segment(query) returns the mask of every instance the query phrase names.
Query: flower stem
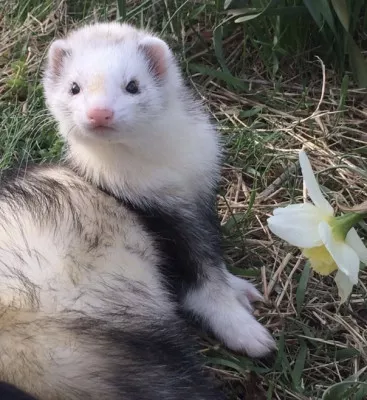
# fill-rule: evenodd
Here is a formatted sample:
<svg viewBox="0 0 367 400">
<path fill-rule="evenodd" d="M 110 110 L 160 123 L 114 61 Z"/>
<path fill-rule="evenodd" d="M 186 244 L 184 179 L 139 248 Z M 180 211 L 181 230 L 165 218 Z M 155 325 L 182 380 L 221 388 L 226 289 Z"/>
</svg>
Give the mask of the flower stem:
<svg viewBox="0 0 367 400">
<path fill-rule="evenodd" d="M 347 213 L 338 217 L 334 217 L 332 223 L 330 224 L 332 228 L 334 234 L 339 240 L 344 240 L 351 228 L 352 228 L 360 221 L 367 217 L 367 213 Z"/>
</svg>

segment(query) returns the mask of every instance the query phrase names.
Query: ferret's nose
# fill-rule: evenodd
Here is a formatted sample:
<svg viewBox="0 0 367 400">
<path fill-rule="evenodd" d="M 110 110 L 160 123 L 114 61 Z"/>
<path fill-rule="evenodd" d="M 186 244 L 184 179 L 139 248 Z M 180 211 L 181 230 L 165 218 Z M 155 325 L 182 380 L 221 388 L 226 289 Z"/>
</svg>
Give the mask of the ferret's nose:
<svg viewBox="0 0 367 400">
<path fill-rule="evenodd" d="M 93 108 L 88 110 L 87 115 L 88 118 L 91 123 L 96 126 L 104 126 L 108 125 L 111 121 L 113 117 L 114 114 L 112 110 L 110 109 Z"/>
</svg>

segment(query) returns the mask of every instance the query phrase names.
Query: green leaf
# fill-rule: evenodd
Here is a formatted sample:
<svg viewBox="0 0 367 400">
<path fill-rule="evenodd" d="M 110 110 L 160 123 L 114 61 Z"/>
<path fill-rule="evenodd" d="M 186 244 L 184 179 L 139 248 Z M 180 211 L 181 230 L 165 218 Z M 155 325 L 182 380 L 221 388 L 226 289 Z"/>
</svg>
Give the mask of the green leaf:
<svg viewBox="0 0 367 400">
<path fill-rule="evenodd" d="M 216 358 L 208 357 L 206 358 L 211 364 L 225 366 L 230 368 L 242 374 L 246 374 L 248 370 L 239 365 L 235 362 L 230 360 L 220 358 Z"/>
<path fill-rule="evenodd" d="M 249 86 L 244 82 L 238 78 L 234 77 L 230 74 L 210 68 L 207 67 L 203 65 L 195 64 L 190 64 L 189 67 L 193 72 L 198 72 L 202 74 L 203 75 L 207 75 L 211 77 L 216 78 L 227 83 L 227 84 L 235 89 L 239 89 L 243 91 L 247 91 Z"/>
<path fill-rule="evenodd" d="M 241 110 L 239 113 L 239 116 L 242 118 L 247 118 L 260 114 L 264 108 L 264 106 L 257 106 L 245 111 Z"/>
<path fill-rule="evenodd" d="M 220 65 L 223 71 L 223 72 L 227 74 L 233 78 L 232 74 L 231 73 L 226 65 L 224 56 L 223 51 L 222 41 L 223 35 L 223 26 L 221 25 L 214 29 L 213 36 L 213 41 L 215 54 Z"/>
<path fill-rule="evenodd" d="M 260 16 L 273 16 L 294 17 L 302 15 L 308 12 L 306 6 L 295 6 L 289 7 L 268 7 L 264 10 L 250 8 L 252 9 L 231 10 L 227 12 L 234 17 L 237 16 L 241 16 L 234 21 L 237 23 L 245 22 L 251 20 Z"/>
<path fill-rule="evenodd" d="M 320 11 L 322 14 L 325 20 L 329 26 L 336 36 L 337 36 L 337 29 L 335 23 L 334 17 L 328 0 L 314 0 L 314 3 L 319 2 Z"/>
<path fill-rule="evenodd" d="M 351 399 L 350 395 L 356 392 L 359 387 L 363 387 L 364 391 L 367 387 L 367 383 L 363 382 L 344 381 L 335 384 L 328 388 L 324 393 L 321 400 L 344 400 Z"/>
<path fill-rule="evenodd" d="M 355 400 L 365 400 L 367 396 L 367 385 L 361 385 L 358 391 L 355 396 Z"/>
<path fill-rule="evenodd" d="M 198 7 L 198 8 L 193 10 L 192 14 L 190 14 L 190 18 L 189 18 L 190 20 L 195 19 L 201 15 L 204 10 L 205 10 L 206 6 L 204 3 L 202 6 Z"/>
<path fill-rule="evenodd" d="M 242 17 L 236 19 L 235 22 L 236 23 L 240 23 L 244 22 L 249 21 L 258 17 L 262 14 L 264 13 L 262 12 L 259 13 L 246 15 Z"/>
<path fill-rule="evenodd" d="M 235 213 L 237 214 L 232 214 L 228 219 L 224 225 L 222 225 L 222 228 L 224 231 L 229 233 L 231 230 L 239 224 L 242 224 L 246 217 L 246 213 Z"/>
<path fill-rule="evenodd" d="M 322 396 L 322 400 L 342 400 L 351 399 L 350 394 L 358 392 L 360 393 L 362 387 L 364 393 L 367 389 L 367 384 L 361 375 L 366 371 L 367 367 L 364 367 L 356 373 L 350 376 L 344 380 L 333 385 L 326 389 Z M 361 380 L 358 379 L 361 378 Z"/>
<path fill-rule="evenodd" d="M 117 20 L 121 20 L 122 21 L 126 20 L 127 13 L 126 0 L 117 0 Z"/>
<path fill-rule="evenodd" d="M 340 98 L 338 108 L 339 111 L 344 111 L 348 93 L 349 80 L 349 76 L 346 74 L 345 74 L 342 81 L 340 93 Z"/>
<path fill-rule="evenodd" d="M 256 18 L 265 13 L 269 9 L 278 3 L 278 0 L 270 0 L 268 4 L 263 9 L 259 8 L 245 8 L 237 10 L 229 10 L 228 13 L 229 14 L 234 16 L 244 14 L 242 17 L 236 19 L 234 23 L 240 23 L 248 21 Z"/>
<path fill-rule="evenodd" d="M 248 8 L 232 9 L 228 10 L 227 14 L 233 17 L 244 15 L 250 15 L 254 14 L 261 13 L 261 9 L 260 8 L 246 7 Z"/>
<path fill-rule="evenodd" d="M 349 57 L 351 68 L 355 77 L 360 88 L 367 88 L 367 62 L 365 58 L 357 45 L 350 34 L 348 32 L 348 43 Z"/>
<path fill-rule="evenodd" d="M 224 7 L 225 10 L 229 8 L 230 7 L 235 9 L 236 8 L 240 8 L 246 6 L 249 2 L 249 0 L 225 0 Z"/>
<path fill-rule="evenodd" d="M 244 218 L 246 218 L 250 213 L 254 204 L 256 198 L 257 192 L 256 190 L 252 190 L 250 196 L 249 202 L 245 214 Z"/>
<path fill-rule="evenodd" d="M 347 348 L 345 349 L 341 349 L 334 352 L 334 357 L 336 361 L 341 361 L 349 359 L 354 357 L 358 355 L 360 355 L 360 351 L 358 349 L 352 348 Z"/>
<path fill-rule="evenodd" d="M 306 262 L 297 288 L 296 295 L 296 300 L 297 314 L 300 315 L 303 306 L 306 290 L 310 272 L 311 268 L 310 267 L 310 263 Z"/>
<path fill-rule="evenodd" d="M 285 342 L 285 338 L 284 331 L 281 331 L 279 339 L 277 345 L 278 350 L 277 353 L 273 368 L 274 371 L 280 371 L 286 376 L 288 376 L 288 371 L 291 371 L 290 365 L 286 355 Z"/>
<path fill-rule="evenodd" d="M 255 362 L 251 359 L 246 357 L 238 356 L 239 364 L 248 371 L 252 371 L 256 373 L 263 374 L 271 371 L 271 368 L 264 366 L 260 366 Z"/>
<path fill-rule="evenodd" d="M 315 5 L 313 0 L 303 0 L 306 6 L 317 25 L 321 28 L 323 24 L 323 17 L 317 2 Z"/>
<path fill-rule="evenodd" d="M 367 16 L 367 10 L 363 8 L 365 4 L 365 0 L 355 0 L 352 2 L 350 2 L 350 7 L 348 7 L 349 11 L 350 11 L 349 30 L 350 34 L 354 34 L 357 27 L 361 22 L 363 18 L 363 9 L 364 11 L 364 18 L 366 18 Z"/>
<path fill-rule="evenodd" d="M 308 348 L 305 340 L 301 339 L 300 340 L 301 345 L 297 356 L 293 370 L 291 375 L 293 381 L 294 387 L 300 391 L 302 390 L 301 385 L 301 380 L 304 368 L 308 350 Z"/>
<path fill-rule="evenodd" d="M 224 9 L 226 9 L 231 6 L 231 5 L 233 1 L 234 0 L 225 0 L 224 7 Z"/>
<path fill-rule="evenodd" d="M 330 0 L 333 5 L 335 12 L 343 26 L 346 31 L 349 32 L 350 18 L 350 17 L 346 0 Z"/>
<path fill-rule="evenodd" d="M 331 0 L 336 14 L 346 33 L 347 43 L 347 49 L 348 49 L 350 65 L 359 87 L 362 88 L 367 88 L 367 64 L 366 60 L 358 46 L 355 42 L 352 36 L 349 31 L 350 23 L 350 16 L 346 0 Z"/>
<path fill-rule="evenodd" d="M 335 26 L 335 23 L 333 14 L 328 0 L 303 0 L 310 13 L 320 28 L 323 26 L 323 22 L 320 16 L 320 14 L 327 23 L 335 35 L 337 36 L 337 30 Z"/>
</svg>

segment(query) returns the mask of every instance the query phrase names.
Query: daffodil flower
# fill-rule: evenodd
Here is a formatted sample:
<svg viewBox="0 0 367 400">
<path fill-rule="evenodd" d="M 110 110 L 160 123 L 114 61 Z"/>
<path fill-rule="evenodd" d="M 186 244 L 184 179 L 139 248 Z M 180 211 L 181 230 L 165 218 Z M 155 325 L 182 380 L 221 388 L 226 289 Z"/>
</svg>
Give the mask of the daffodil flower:
<svg viewBox="0 0 367 400">
<path fill-rule="evenodd" d="M 306 153 L 302 150 L 299 154 L 299 160 L 305 185 L 313 204 L 308 202 L 275 209 L 272 216 L 267 221 L 270 230 L 282 239 L 293 245 L 302 249 L 304 254 L 310 261 L 311 266 L 314 270 L 322 275 L 328 275 L 337 270 L 335 278 L 342 304 L 346 301 L 354 285 L 358 283 L 358 277 L 360 262 L 367 263 L 367 249 L 353 226 L 364 217 L 362 214 L 348 213 L 338 217 L 334 217 L 334 210 L 323 195 L 314 175 Z"/>
</svg>

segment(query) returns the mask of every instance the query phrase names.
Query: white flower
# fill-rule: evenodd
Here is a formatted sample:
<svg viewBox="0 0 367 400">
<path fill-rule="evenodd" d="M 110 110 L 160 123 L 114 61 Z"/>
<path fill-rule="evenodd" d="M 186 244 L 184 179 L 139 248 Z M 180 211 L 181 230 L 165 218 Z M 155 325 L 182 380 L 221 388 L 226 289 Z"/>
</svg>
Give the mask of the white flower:
<svg viewBox="0 0 367 400">
<path fill-rule="evenodd" d="M 299 159 L 305 185 L 307 189 L 309 196 L 314 204 L 309 203 L 297 204 L 275 209 L 272 217 L 268 218 L 268 225 L 270 230 L 282 239 L 302 249 L 305 256 L 310 260 L 311 266 L 315 271 L 323 275 L 327 275 L 337 270 L 335 280 L 338 287 L 341 302 L 345 302 L 352 290 L 353 285 L 357 284 L 360 262 L 367 263 L 367 249 L 353 227 L 356 223 L 364 217 L 359 214 L 349 213 L 339 217 L 334 217 L 334 212 L 332 207 L 324 197 L 316 180 L 306 153 L 302 150 L 299 154 Z"/>
</svg>

